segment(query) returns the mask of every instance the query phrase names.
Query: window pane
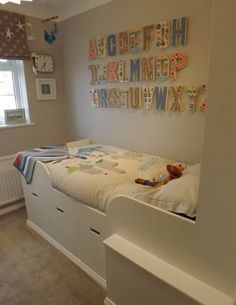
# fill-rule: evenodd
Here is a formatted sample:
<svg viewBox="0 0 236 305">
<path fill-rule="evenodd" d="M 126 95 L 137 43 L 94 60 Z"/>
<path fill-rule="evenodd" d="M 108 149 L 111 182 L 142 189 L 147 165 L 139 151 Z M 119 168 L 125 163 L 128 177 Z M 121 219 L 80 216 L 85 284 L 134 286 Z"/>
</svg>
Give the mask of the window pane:
<svg viewBox="0 0 236 305">
<path fill-rule="evenodd" d="M 13 81 L 12 72 L 10 71 L 0 71 L 0 96 L 13 95 L 14 95 L 14 90 Z M 0 102 L 1 104 L 1 100 Z"/>
<path fill-rule="evenodd" d="M 16 107 L 16 105 L 15 98 L 16 97 L 8 95 L 10 96 L 0 96 L 0 118 L 3 118 L 4 116 L 4 110 L 7 109 L 15 109 Z"/>
</svg>

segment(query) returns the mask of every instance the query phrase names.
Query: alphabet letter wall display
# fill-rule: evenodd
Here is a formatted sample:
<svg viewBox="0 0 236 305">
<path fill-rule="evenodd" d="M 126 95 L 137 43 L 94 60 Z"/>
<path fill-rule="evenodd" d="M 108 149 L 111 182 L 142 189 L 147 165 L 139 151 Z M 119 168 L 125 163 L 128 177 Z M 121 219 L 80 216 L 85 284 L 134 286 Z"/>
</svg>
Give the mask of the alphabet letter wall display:
<svg viewBox="0 0 236 305">
<path fill-rule="evenodd" d="M 107 67 L 108 73 L 108 82 L 112 84 L 113 83 L 117 83 L 118 81 L 117 71 L 119 63 L 120 62 L 110 62 L 112 63 L 108 63 Z"/>
<path fill-rule="evenodd" d="M 177 47 L 178 45 L 183 46 L 185 46 L 187 43 L 187 33 L 188 23 L 188 19 L 187 17 L 183 17 L 181 18 L 172 20 L 172 47 Z"/>
<path fill-rule="evenodd" d="M 107 108 L 109 107 L 108 98 L 108 90 L 106 89 L 101 89 L 100 92 L 100 103 L 101 107 Z"/>
<path fill-rule="evenodd" d="M 91 78 L 90 85 L 96 85 L 98 80 L 98 71 L 99 65 L 90 65 L 89 68 L 91 71 Z"/>
<path fill-rule="evenodd" d="M 118 73 L 119 77 L 119 82 L 127 82 L 128 80 L 128 78 L 126 76 L 126 62 L 124 60 L 120 60 L 119 63 Z"/>
<path fill-rule="evenodd" d="M 138 53 L 142 51 L 143 49 L 143 32 L 141 28 L 129 32 L 130 51 L 132 53 Z"/>
<path fill-rule="evenodd" d="M 90 99 L 92 107 L 99 107 L 100 105 L 100 101 L 99 90 L 97 89 L 91 89 L 90 92 Z"/>
<path fill-rule="evenodd" d="M 155 79 L 154 67 L 153 58 L 154 57 L 150 57 L 146 58 L 142 58 L 141 61 L 141 69 L 142 81 L 151 81 Z"/>
<path fill-rule="evenodd" d="M 200 86 L 190 86 L 192 87 L 187 87 L 187 94 L 190 100 L 189 107 L 189 111 L 193 113 L 194 112 L 196 112 L 196 105 L 197 97 L 199 93 L 200 89 Z"/>
<path fill-rule="evenodd" d="M 128 108 L 129 102 L 129 88 L 123 88 L 121 89 L 120 87 L 119 92 L 120 102 L 122 107 Z"/>
<path fill-rule="evenodd" d="M 171 103 L 170 110 L 173 111 L 181 111 L 181 112 L 183 111 L 181 103 L 181 99 L 183 91 L 184 91 L 184 87 L 182 86 L 179 86 L 175 87 L 170 87 L 173 98 L 172 102 Z"/>
<path fill-rule="evenodd" d="M 130 88 L 129 90 L 130 104 L 131 108 L 138 109 L 142 107 L 141 89 L 142 88 L 137 87 L 133 88 Z"/>
<path fill-rule="evenodd" d="M 115 56 L 117 53 L 117 39 L 115 34 L 112 34 L 108 36 L 107 41 L 108 52 L 109 56 Z"/>
<path fill-rule="evenodd" d="M 109 107 L 119 108 L 120 106 L 119 91 L 119 89 L 117 88 L 112 88 L 111 90 L 110 88 L 109 97 Z"/>
<path fill-rule="evenodd" d="M 143 50 L 145 51 L 149 51 L 150 49 L 150 45 L 153 40 L 153 33 L 154 25 L 149 25 L 151 26 L 145 26 L 143 29 Z"/>
<path fill-rule="evenodd" d="M 147 110 L 150 110 L 151 109 L 153 105 L 154 89 L 155 88 L 145 87 L 143 89 L 143 108 Z"/>
<path fill-rule="evenodd" d="M 107 82 L 107 67 L 105 64 L 102 68 L 102 72 L 99 76 L 99 84 L 106 84 Z"/>
<path fill-rule="evenodd" d="M 89 60 L 95 60 L 97 59 L 96 44 L 95 40 L 90 40 L 89 43 L 89 49 L 88 51 L 89 55 L 88 53 L 89 57 Z"/>
<path fill-rule="evenodd" d="M 140 59 L 131 59 L 130 62 L 130 81 L 134 82 L 135 81 L 140 81 Z"/>
<path fill-rule="evenodd" d="M 182 53 L 176 53 L 172 55 L 170 59 L 170 79 L 172 80 L 176 80 L 177 78 L 177 72 L 181 70 L 186 66 L 187 60 L 186 54 Z"/>
<path fill-rule="evenodd" d="M 205 94 L 204 92 L 204 97 L 200 103 L 199 108 L 200 112 L 205 112 L 207 110 L 207 106 L 206 91 L 206 85 L 202 85 L 201 88 L 201 90 L 204 90 Z"/>
<path fill-rule="evenodd" d="M 126 32 L 120 32 L 118 35 L 118 45 L 119 53 L 120 55 L 127 54 L 129 51 L 129 34 L 126 30 Z"/>
<path fill-rule="evenodd" d="M 168 97 L 168 88 L 166 87 L 156 87 L 155 89 L 155 93 L 156 109 L 159 110 L 166 110 L 166 108 Z"/>
<path fill-rule="evenodd" d="M 156 46 L 161 49 L 168 48 L 170 44 L 170 23 L 168 22 L 161 22 L 157 24 L 155 29 L 156 31 Z"/>
<path fill-rule="evenodd" d="M 170 62 L 168 56 L 163 56 L 159 58 L 156 58 L 156 78 L 162 80 L 160 81 L 164 81 L 168 79 L 169 77 L 170 66 L 169 63 Z"/>
<path fill-rule="evenodd" d="M 107 45 L 106 38 L 103 36 L 97 38 L 97 54 L 98 58 L 100 58 L 101 59 L 106 57 L 107 55 Z"/>
</svg>

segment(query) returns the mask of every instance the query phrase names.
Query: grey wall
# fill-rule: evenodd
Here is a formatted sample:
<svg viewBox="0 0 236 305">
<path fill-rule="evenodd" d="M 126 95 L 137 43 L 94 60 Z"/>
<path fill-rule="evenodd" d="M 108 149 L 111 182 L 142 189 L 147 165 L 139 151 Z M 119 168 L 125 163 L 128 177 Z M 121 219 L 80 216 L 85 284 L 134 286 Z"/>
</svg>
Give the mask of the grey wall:
<svg viewBox="0 0 236 305">
<path fill-rule="evenodd" d="M 42 26 L 41 21 L 37 19 L 28 18 L 34 25 L 32 31 L 37 39 L 29 43 L 30 51 L 34 52 L 53 55 L 55 57 L 56 67 L 55 73 L 51 74 L 38 74 L 36 78 L 55 78 L 57 82 L 57 100 L 53 101 L 38 101 L 36 97 L 36 88 L 35 81 L 36 77 L 32 70 L 32 61 L 25 62 L 25 67 L 26 81 L 29 105 L 31 120 L 36 125 L 32 126 L 6 129 L 0 129 L 0 155 L 12 154 L 25 149 L 33 147 L 37 147 L 41 145 L 61 143 L 66 139 L 65 135 L 64 112 L 65 114 L 63 94 L 63 78 L 60 49 L 60 32 L 59 34 L 57 43 L 52 46 L 43 41 L 43 34 L 44 26 Z M 49 30 L 52 30 L 52 25 L 49 24 L 45 27 Z"/>
<path fill-rule="evenodd" d="M 105 35 L 131 29 L 140 26 L 148 25 L 181 16 L 189 16 L 189 42 L 187 47 L 182 49 L 167 49 L 166 53 L 173 53 L 177 50 L 182 50 L 188 54 L 188 66 L 179 74 L 179 78 L 174 85 L 196 85 L 208 82 L 208 62 L 211 1 L 175 0 L 141 0 L 137 1 L 115 0 L 111 3 L 92 10 L 61 23 L 60 29 L 63 35 L 63 53 L 67 111 L 67 122 L 69 129 L 69 136 L 71 140 L 88 137 L 97 143 L 103 143 L 117 145 L 126 148 L 158 154 L 190 162 L 196 162 L 200 160 L 201 156 L 205 115 L 200 113 L 192 115 L 186 112 L 181 114 L 153 111 L 118 109 L 98 109 L 90 107 L 89 94 L 90 73 L 88 69 L 89 62 L 87 53 L 88 41 L 98 35 Z M 160 55 L 160 51 L 156 51 L 156 55 Z"/>
</svg>

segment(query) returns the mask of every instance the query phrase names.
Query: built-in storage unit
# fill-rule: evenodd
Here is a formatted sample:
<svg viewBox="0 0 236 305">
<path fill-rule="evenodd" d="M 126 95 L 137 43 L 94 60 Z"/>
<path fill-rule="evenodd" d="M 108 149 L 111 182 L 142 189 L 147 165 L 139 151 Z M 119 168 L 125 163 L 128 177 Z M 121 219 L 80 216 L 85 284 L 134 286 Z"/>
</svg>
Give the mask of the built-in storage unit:
<svg viewBox="0 0 236 305">
<path fill-rule="evenodd" d="M 42 162 L 37 162 L 34 173 L 33 179 L 31 184 L 26 184 L 24 178 L 22 178 L 28 218 L 27 223 L 36 231 L 67 256 L 91 276 L 100 284 L 105 286 L 105 251 L 103 241 L 107 236 L 106 229 L 106 219 L 104 214 L 71 198 L 64 194 L 52 188 L 49 175 L 46 167 Z"/>
</svg>

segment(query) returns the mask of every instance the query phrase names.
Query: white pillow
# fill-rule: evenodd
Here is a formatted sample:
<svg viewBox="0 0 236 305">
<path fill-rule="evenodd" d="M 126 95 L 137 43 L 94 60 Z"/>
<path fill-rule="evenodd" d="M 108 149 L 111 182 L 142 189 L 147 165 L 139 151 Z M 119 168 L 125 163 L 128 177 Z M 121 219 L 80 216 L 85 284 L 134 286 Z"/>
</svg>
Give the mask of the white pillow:
<svg viewBox="0 0 236 305">
<path fill-rule="evenodd" d="M 200 172 L 200 163 L 195 165 L 189 166 L 183 171 L 183 174 L 180 178 L 172 180 L 164 186 L 160 187 L 157 191 L 152 194 L 152 198 L 149 198 L 149 203 L 157 207 L 173 212 L 186 214 L 187 216 L 192 217 L 196 216 L 198 197 L 199 188 Z"/>
</svg>

